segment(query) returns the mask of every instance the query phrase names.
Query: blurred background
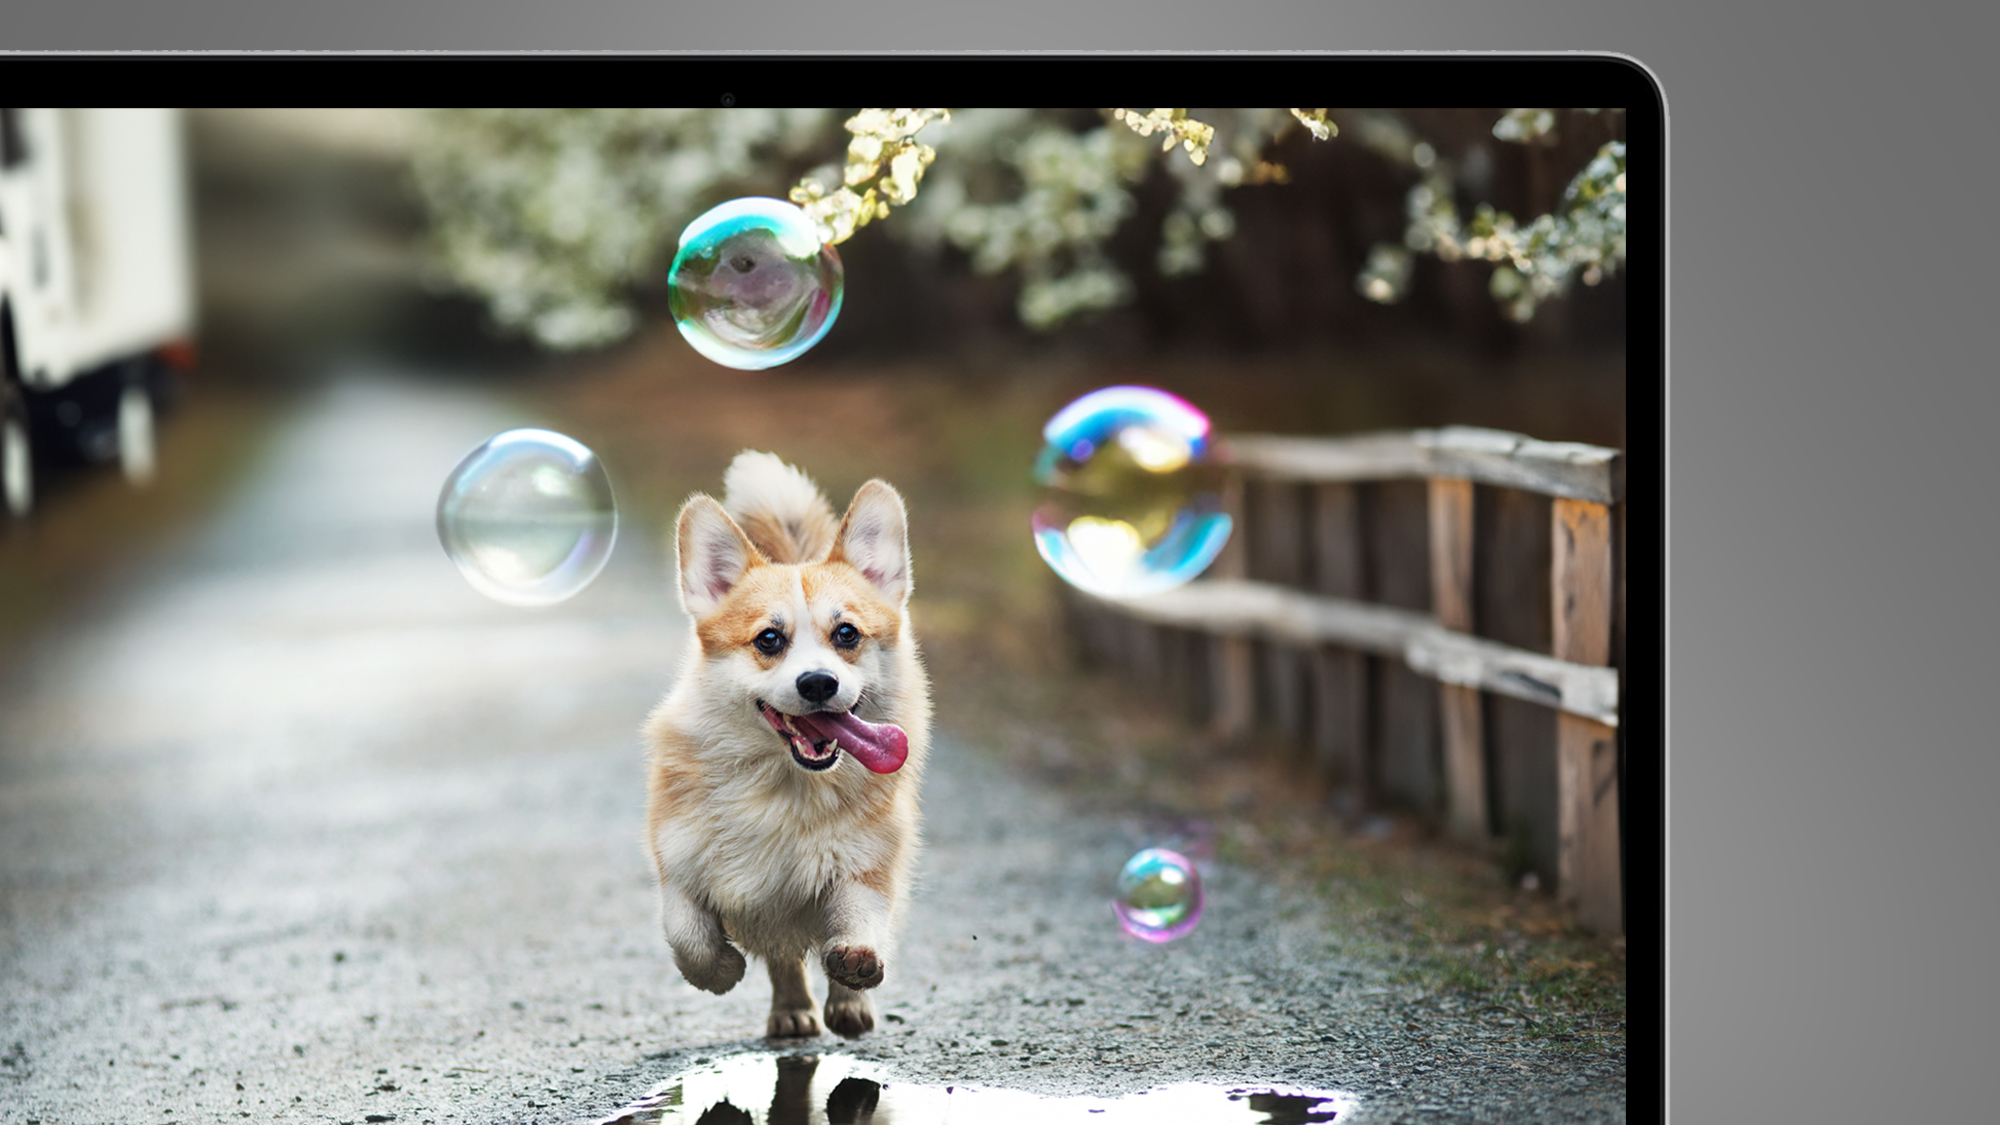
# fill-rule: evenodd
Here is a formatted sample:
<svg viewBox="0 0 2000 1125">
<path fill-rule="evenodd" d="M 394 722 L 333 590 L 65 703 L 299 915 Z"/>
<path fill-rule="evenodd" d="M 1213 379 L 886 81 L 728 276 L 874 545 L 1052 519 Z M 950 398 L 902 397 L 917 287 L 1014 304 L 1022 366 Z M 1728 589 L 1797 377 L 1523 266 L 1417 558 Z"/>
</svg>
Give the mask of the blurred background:
<svg viewBox="0 0 2000 1125">
<path fill-rule="evenodd" d="M 0 660 L 46 616 L 237 479 L 278 411 L 303 392 L 367 367 L 413 379 L 468 380 L 532 404 L 607 456 L 634 515 L 658 525 L 689 490 L 715 487 L 730 453 L 749 444 L 780 449 L 838 491 L 878 474 L 927 490 L 928 611 L 975 634 L 994 619 L 1036 622 L 1050 580 L 1022 531 L 1041 422 L 1077 394 L 1114 382 L 1159 385 L 1207 410 L 1219 431 L 1333 434 L 1444 423 L 1492 426 L 1546 439 L 1624 446 L 1623 184 L 1604 174 L 1622 172 L 1622 114 L 1587 110 L 1185 111 L 1211 130 L 1205 161 L 1100 111 L 970 110 L 930 124 L 918 138 L 936 151 L 915 199 L 841 243 L 848 295 L 833 331 L 800 361 L 763 373 L 728 371 L 698 358 L 666 315 L 665 274 L 681 227 L 715 202 L 839 180 L 851 110 L 215 110 L 7 111 L 8 399 L 33 447 L 7 446 L 9 530 L 0 558 Z M 74 295 L 73 327 L 110 324 L 50 371 L 43 356 L 66 332 L 23 319 L 61 292 Z M 125 305 L 90 286 L 148 270 L 160 276 Z M 146 208 L 186 215 L 184 242 L 162 239 Z M 774 421 L 769 405 L 810 400 L 811 424 Z M 962 575 L 940 562 L 954 550 L 975 561 Z M 131 418 L 134 398 L 149 400 L 160 420 Z"/>
</svg>

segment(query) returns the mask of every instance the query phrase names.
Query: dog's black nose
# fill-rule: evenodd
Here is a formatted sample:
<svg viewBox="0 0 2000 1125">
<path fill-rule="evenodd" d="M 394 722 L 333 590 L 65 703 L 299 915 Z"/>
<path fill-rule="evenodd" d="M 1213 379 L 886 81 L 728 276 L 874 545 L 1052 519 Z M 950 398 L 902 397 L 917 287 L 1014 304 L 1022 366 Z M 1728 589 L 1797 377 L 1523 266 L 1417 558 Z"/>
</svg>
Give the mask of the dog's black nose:
<svg viewBox="0 0 2000 1125">
<path fill-rule="evenodd" d="M 797 689 L 802 698 L 811 703 L 823 703 L 835 694 L 839 686 L 837 678 L 827 673 L 819 671 L 803 673 L 796 682 Z"/>
</svg>

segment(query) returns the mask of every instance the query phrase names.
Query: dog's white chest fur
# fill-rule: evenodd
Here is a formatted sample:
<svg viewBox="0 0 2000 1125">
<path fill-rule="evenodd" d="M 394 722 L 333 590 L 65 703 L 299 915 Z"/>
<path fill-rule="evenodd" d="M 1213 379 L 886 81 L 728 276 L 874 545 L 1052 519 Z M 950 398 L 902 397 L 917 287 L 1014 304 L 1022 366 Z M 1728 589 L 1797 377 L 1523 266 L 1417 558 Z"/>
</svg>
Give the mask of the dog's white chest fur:
<svg viewBox="0 0 2000 1125">
<path fill-rule="evenodd" d="M 746 764 L 728 773 L 698 810 L 660 823 L 654 844 L 665 867 L 688 885 L 688 891 L 729 919 L 768 916 L 767 926 L 822 901 L 834 885 L 875 870 L 894 858 L 894 834 L 872 816 L 881 800 L 854 783 L 862 767 L 851 761 L 840 762 L 826 774 L 806 774 L 772 750 L 770 732 L 758 729 L 740 739 Z M 803 943 L 817 945 L 822 933 L 800 934 Z"/>
</svg>

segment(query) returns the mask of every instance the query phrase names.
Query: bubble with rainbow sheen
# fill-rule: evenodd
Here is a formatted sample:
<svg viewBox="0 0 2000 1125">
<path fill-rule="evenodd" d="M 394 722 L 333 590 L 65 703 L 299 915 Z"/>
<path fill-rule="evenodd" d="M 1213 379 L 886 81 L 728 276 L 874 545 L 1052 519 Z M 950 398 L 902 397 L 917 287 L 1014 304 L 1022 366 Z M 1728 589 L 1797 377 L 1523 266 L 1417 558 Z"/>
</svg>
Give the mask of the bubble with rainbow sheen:
<svg viewBox="0 0 2000 1125">
<path fill-rule="evenodd" d="M 681 333 L 698 352 L 717 363 L 743 370 L 765 370 L 797 358 L 824 337 L 840 312 L 844 288 L 844 271 L 835 247 L 821 242 L 816 226 L 800 207 L 783 200 L 757 197 L 732 200 L 703 213 L 684 229 L 668 278 L 670 312 Z"/>
<path fill-rule="evenodd" d="M 1208 417 L 1177 395 L 1145 386 L 1114 386 L 1095 391 L 1074 401 L 1049 420 L 1033 475 L 1046 491 L 1031 520 L 1037 550 L 1056 573 L 1076 588 L 1107 598 L 1139 597 L 1175 588 L 1195 578 L 1212 563 L 1228 540 L 1233 522 L 1222 509 L 1220 469 L 1213 460 Z"/>
<path fill-rule="evenodd" d="M 1200 875 L 1193 862 L 1177 851 L 1156 847 L 1141 850 L 1129 859 L 1120 872 L 1113 908 L 1123 929 L 1134 937 L 1157 944 L 1173 941 L 1191 932 L 1198 925 L 1204 904 Z"/>
<path fill-rule="evenodd" d="M 503 603 L 526 607 L 547 606 L 575 596 L 596 579 L 609 557 L 616 537 L 617 513 L 609 478 L 594 452 L 574 439 L 551 430 L 528 428 L 503 432 L 476 446 L 449 474 L 439 496 L 436 514 L 438 532 L 445 552 L 474 590 Z"/>
</svg>

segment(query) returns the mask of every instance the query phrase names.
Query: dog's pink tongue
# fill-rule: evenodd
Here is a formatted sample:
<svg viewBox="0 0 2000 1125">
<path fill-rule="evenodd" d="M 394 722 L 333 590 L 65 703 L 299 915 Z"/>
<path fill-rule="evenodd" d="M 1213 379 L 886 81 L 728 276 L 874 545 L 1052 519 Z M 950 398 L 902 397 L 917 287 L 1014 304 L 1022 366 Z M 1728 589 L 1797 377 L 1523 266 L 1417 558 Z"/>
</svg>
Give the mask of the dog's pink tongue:
<svg viewBox="0 0 2000 1125">
<path fill-rule="evenodd" d="M 815 712 L 794 717 L 793 723 L 816 738 L 836 739 L 841 748 L 854 756 L 871 771 L 881 774 L 896 772 L 904 763 L 908 753 L 908 739 L 903 729 L 892 724 L 874 724 L 851 713 Z"/>
</svg>

